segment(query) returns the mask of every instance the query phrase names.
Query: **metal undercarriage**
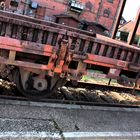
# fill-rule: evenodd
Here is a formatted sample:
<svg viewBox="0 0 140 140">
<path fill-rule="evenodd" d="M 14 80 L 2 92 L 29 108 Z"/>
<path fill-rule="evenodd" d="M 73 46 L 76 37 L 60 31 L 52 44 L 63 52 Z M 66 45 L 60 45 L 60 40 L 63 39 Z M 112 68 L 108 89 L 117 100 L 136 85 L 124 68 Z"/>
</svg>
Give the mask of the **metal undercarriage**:
<svg viewBox="0 0 140 140">
<path fill-rule="evenodd" d="M 73 81 L 77 81 L 81 79 L 83 75 L 106 78 L 112 78 L 117 79 L 119 83 L 123 84 L 127 84 L 135 83 L 139 84 L 140 49 L 112 39 L 98 35 L 96 36 L 89 32 L 61 25 L 54 23 L 43 21 L 36 19 L 24 16 L 6 12 L 0 11 L 0 51 L 1 77 L 10 79 L 11 81 L 15 82 L 19 90 L 23 95 L 34 98 L 41 98 L 49 95 L 56 89 L 60 86 L 63 86 L 68 79 Z M 102 71 L 102 74 L 96 73 L 96 71 Z M 89 72 L 90 69 L 93 72 Z"/>
</svg>

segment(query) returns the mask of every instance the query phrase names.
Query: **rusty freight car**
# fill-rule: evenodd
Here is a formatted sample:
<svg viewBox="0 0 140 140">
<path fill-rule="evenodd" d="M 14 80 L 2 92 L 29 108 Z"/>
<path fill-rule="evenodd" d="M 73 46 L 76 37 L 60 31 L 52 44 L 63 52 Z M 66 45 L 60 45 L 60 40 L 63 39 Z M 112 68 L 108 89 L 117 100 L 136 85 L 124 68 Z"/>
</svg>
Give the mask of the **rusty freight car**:
<svg viewBox="0 0 140 140">
<path fill-rule="evenodd" d="M 72 80 L 77 81 L 81 79 L 83 75 L 88 75 L 92 76 L 95 75 L 94 71 L 99 70 L 103 72 L 102 77 L 114 78 L 120 80 L 135 81 L 136 78 L 139 84 L 139 73 L 140 49 L 128 44 L 120 42 L 104 36 L 72 27 L 31 17 L 6 11 L 1 10 L 0 14 L 0 71 L 1 77 L 6 78 L 16 83 L 17 87 L 22 94 L 28 97 L 39 98 L 43 97 L 48 96 L 57 88 L 65 84 L 67 80 Z M 93 74 L 88 72 L 89 68 L 93 70 Z M 123 74 L 128 78 L 125 79 L 120 76 Z"/>
</svg>

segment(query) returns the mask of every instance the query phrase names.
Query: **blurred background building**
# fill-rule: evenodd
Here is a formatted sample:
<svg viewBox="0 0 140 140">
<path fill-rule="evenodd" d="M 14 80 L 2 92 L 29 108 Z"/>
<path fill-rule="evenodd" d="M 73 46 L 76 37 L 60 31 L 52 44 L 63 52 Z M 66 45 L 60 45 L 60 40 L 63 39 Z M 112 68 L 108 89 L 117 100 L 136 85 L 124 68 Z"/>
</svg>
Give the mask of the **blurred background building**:
<svg viewBox="0 0 140 140">
<path fill-rule="evenodd" d="M 113 29 L 118 11 L 119 11 L 120 5 L 121 0 L 0 0 L 5 2 L 5 9 L 9 11 L 21 14 L 26 15 L 40 19 L 56 22 L 62 24 L 69 26 L 80 28 L 90 31 L 96 32 L 102 34 L 110 34 Z"/>
</svg>

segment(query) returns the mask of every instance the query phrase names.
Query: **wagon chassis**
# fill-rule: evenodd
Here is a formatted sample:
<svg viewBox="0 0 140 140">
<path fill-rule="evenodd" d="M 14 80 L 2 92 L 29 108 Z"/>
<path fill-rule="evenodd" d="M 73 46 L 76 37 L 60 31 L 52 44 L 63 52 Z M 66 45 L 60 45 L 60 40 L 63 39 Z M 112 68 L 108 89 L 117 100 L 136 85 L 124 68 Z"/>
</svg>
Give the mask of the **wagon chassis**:
<svg viewBox="0 0 140 140">
<path fill-rule="evenodd" d="M 29 97 L 38 97 L 36 98 L 47 96 L 56 89 L 60 86 L 64 85 L 67 80 L 77 81 L 81 79 L 83 75 L 97 76 L 105 78 L 114 78 L 121 81 L 126 82 L 135 82 L 139 85 L 139 73 L 140 49 L 126 44 L 118 42 L 108 38 L 85 31 L 50 22 L 45 21 L 32 18 L 3 11 L 0 11 L 0 52 L 1 76 L 4 78 L 8 78 L 16 84 L 21 93 Z M 99 70 L 103 71 L 103 74 L 96 74 L 95 70 Z M 120 76 L 126 73 L 126 78 Z M 93 72 L 88 72 L 89 69 L 93 70 Z"/>
</svg>

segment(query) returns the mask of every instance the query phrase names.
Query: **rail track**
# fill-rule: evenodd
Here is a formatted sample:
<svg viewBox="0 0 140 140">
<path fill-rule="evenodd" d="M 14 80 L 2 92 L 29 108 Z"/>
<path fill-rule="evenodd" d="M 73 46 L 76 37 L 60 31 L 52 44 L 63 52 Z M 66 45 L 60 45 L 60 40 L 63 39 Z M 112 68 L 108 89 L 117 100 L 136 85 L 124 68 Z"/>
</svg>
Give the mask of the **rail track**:
<svg viewBox="0 0 140 140">
<path fill-rule="evenodd" d="M 140 91 L 140 88 L 135 88 L 134 90 L 134 87 L 130 86 L 132 87 L 126 86 L 118 85 L 120 86 L 113 85 L 109 85 L 105 84 L 97 83 L 88 82 L 80 81 L 75 84 L 71 84 L 73 83 L 69 81 L 68 80 L 66 86 L 71 87 L 73 87 L 78 88 L 76 87 L 81 88 L 85 88 L 85 87 L 89 89 L 96 89 L 96 88 L 108 90 L 106 89 L 111 90 L 116 91 L 114 90 L 119 91 L 125 91 L 126 93 L 126 91 L 130 93 L 132 93 L 133 89 L 135 93 L 133 94 L 138 94 L 136 93 Z"/>
<path fill-rule="evenodd" d="M 45 102 L 49 103 L 62 104 L 78 105 L 91 106 L 97 106 L 112 107 L 116 107 L 131 108 L 140 108 L 140 105 L 136 104 L 138 105 L 135 104 L 131 105 L 130 104 L 116 103 L 115 104 L 111 103 L 101 103 L 95 102 L 79 101 L 66 100 L 50 99 L 38 99 L 40 100 L 34 99 L 30 99 L 30 101 L 38 102 L 42 103 Z M 0 97 L 1 99 L 12 100 L 25 101 L 29 101 L 29 99 L 24 97 L 16 96 L 9 96 L 1 95 Z"/>
<path fill-rule="evenodd" d="M 136 89 L 137 94 L 131 94 L 132 92 L 132 88 L 124 87 L 117 87 L 109 86 L 98 84 L 92 84 L 81 82 L 80 81 L 76 87 L 75 87 L 69 82 L 68 81 L 65 87 L 62 87 L 55 91 L 50 97 L 41 99 L 35 99 L 27 98 L 19 94 L 18 90 L 17 90 L 15 85 L 9 82 L 2 80 L 1 81 L 0 88 L 1 92 L 0 97 L 2 99 L 23 100 L 26 101 L 28 100 L 42 102 L 54 103 L 69 104 L 83 105 L 96 106 L 118 107 L 138 108 L 140 107 L 140 95 L 138 91 L 140 90 Z"/>
</svg>

